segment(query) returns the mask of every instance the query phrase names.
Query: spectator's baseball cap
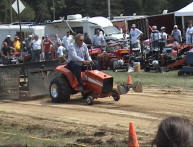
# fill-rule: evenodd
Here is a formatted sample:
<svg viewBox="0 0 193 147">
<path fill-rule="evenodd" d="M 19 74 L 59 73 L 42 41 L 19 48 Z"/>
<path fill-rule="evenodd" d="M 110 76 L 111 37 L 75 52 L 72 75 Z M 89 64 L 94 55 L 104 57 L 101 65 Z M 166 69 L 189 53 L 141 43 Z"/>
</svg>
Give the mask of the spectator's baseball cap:
<svg viewBox="0 0 193 147">
<path fill-rule="evenodd" d="M 46 34 L 45 37 L 48 37 L 48 34 Z"/>
<path fill-rule="evenodd" d="M 163 26 L 162 25 L 161 30 L 165 30 L 166 28 Z"/>
<path fill-rule="evenodd" d="M 32 35 L 27 36 L 30 38 L 32 38 Z"/>
<path fill-rule="evenodd" d="M 155 30 L 157 29 L 157 26 L 152 26 L 152 29 Z"/>
<path fill-rule="evenodd" d="M 130 27 L 135 28 L 136 26 L 136 24 L 132 24 L 132 26 Z"/>
<path fill-rule="evenodd" d="M 8 35 L 5 37 L 9 38 L 12 36 Z"/>
<path fill-rule="evenodd" d="M 174 25 L 174 28 L 178 28 L 178 26 L 176 25 Z"/>
</svg>

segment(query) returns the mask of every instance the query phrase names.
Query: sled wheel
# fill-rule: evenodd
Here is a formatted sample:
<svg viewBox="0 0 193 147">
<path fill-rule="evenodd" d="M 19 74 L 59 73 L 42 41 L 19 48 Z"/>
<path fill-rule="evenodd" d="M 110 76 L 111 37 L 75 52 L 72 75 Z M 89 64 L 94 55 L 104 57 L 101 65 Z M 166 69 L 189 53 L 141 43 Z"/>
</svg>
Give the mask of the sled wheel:
<svg viewBox="0 0 193 147">
<path fill-rule="evenodd" d="M 115 101 L 119 101 L 120 97 L 120 95 L 118 91 L 119 90 L 113 89 L 112 92 L 112 96 L 114 100 Z"/>
<path fill-rule="evenodd" d="M 56 78 L 52 80 L 50 84 L 49 89 L 50 96 L 52 100 L 52 102 L 57 102 L 55 103 L 62 102 L 66 102 L 70 100 L 71 88 L 68 82 L 65 78 L 60 77 L 56 77 Z"/>
<path fill-rule="evenodd" d="M 134 92 L 143 92 L 142 83 L 138 81 L 136 82 L 132 85 L 132 87 Z"/>
<path fill-rule="evenodd" d="M 88 105 L 92 105 L 94 100 L 94 98 L 93 97 L 89 95 L 88 97 L 87 95 L 86 102 Z"/>
</svg>

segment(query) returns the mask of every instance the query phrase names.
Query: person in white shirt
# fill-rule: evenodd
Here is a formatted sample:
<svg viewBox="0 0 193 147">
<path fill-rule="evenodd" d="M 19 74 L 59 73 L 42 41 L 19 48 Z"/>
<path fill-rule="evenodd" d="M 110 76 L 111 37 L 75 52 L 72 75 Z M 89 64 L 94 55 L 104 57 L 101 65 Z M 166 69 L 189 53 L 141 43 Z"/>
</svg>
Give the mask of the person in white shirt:
<svg viewBox="0 0 193 147">
<path fill-rule="evenodd" d="M 58 42 L 57 47 L 58 45 L 57 53 L 56 51 L 57 55 L 57 59 L 58 59 L 60 63 L 65 63 L 63 62 L 67 61 L 67 53 L 68 55 L 67 49 L 63 46 L 61 42 Z"/>
<path fill-rule="evenodd" d="M 92 43 L 95 49 L 96 48 L 101 48 L 101 50 L 104 45 L 105 41 L 105 40 L 103 36 L 103 35 L 100 34 L 100 30 L 98 29 L 97 28 L 96 33 L 93 37 L 93 43 Z"/>
<path fill-rule="evenodd" d="M 40 60 L 41 49 L 42 49 L 41 45 L 42 45 L 41 41 L 37 35 L 35 35 L 33 40 L 32 43 L 32 61 L 35 62 L 39 62 Z"/>
<path fill-rule="evenodd" d="M 66 35 L 66 36 L 63 37 L 62 42 L 65 48 L 68 50 L 70 45 L 71 44 L 73 40 L 73 36 L 71 34 L 69 30 Z"/>
<path fill-rule="evenodd" d="M 58 34 L 55 34 L 55 37 L 53 41 L 54 45 L 54 47 L 53 47 L 56 54 L 56 58 L 57 56 L 57 50 L 59 46 L 60 42 L 62 45 L 62 42 Z"/>
<path fill-rule="evenodd" d="M 136 28 L 136 24 L 132 24 L 131 29 L 129 35 L 130 33 L 130 39 L 131 47 L 130 45 L 131 50 L 134 48 L 140 48 L 140 37 L 143 33 L 138 29 Z"/>
<path fill-rule="evenodd" d="M 164 26 L 162 27 L 161 28 L 160 36 L 159 45 L 160 49 L 160 53 L 162 53 L 164 47 L 166 46 L 167 42 L 167 35 L 165 31 L 166 28 Z"/>
<path fill-rule="evenodd" d="M 181 31 L 179 30 L 177 25 L 174 25 L 174 29 L 172 30 L 171 35 L 173 37 L 174 41 L 177 41 L 179 43 L 183 42 L 182 41 Z"/>
<path fill-rule="evenodd" d="M 189 23 L 188 27 L 186 31 L 186 44 L 193 44 L 193 28 L 192 23 Z"/>
<path fill-rule="evenodd" d="M 63 57 L 67 57 L 67 50 L 63 45 L 62 47 L 62 43 L 58 43 L 57 56 L 58 58 Z"/>
<path fill-rule="evenodd" d="M 155 50 L 157 48 L 158 49 L 159 48 L 159 44 L 160 34 L 158 30 L 157 31 L 157 26 L 152 26 L 152 31 L 150 35 L 151 43 L 151 50 Z"/>
</svg>

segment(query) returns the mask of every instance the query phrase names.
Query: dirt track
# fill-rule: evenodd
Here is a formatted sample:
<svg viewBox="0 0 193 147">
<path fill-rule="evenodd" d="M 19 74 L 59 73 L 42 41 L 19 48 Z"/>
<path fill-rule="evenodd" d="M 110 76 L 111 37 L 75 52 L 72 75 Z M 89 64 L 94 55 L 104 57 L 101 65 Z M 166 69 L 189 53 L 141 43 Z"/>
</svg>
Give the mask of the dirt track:
<svg viewBox="0 0 193 147">
<path fill-rule="evenodd" d="M 132 91 L 125 95 L 122 95 L 119 102 L 114 102 L 112 98 L 96 99 L 93 106 L 87 106 L 83 100 L 82 100 L 80 95 L 73 96 L 71 101 L 66 104 L 55 104 L 51 103 L 50 98 L 45 98 L 36 100 L 24 101 L 10 101 L 4 100 L 0 101 L 0 118 L 8 122 L 13 122 L 24 125 L 27 124 L 35 124 L 44 126 L 52 128 L 54 127 L 63 129 L 65 131 L 74 130 L 86 133 L 90 135 L 95 134 L 95 138 L 97 133 L 103 132 L 103 135 L 98 139 L 106 141 L 113 140 L 116 142 L 118 141 L 126 143 L 128 138 L 128 126 L 130 121 L 134 122 L 141 147 L 147 145 L 152 139 L 159 123 L 162 119 L 168 116 L 183 116 L 187 117 L 193 121 L 193 89 L 186 89 L 174 88 L 168 89 L 153 87 L 151 87 L 145 87 L 143 93 L 135 93 Z"/>
</svg>

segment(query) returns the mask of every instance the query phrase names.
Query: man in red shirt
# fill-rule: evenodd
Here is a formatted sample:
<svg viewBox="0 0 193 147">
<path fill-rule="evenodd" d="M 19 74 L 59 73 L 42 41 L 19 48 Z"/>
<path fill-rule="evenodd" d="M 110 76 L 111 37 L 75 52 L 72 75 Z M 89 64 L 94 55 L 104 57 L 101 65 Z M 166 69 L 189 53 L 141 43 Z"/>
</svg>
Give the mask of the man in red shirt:
<svg viewBox="0 0 193 147">
<path fill-rule="evenodd" d="M 51 49 L 53 45 L 53 43 L 48 36 L 49 35 L 46 35 L 44 40 L 43 41 L 43 49 L 45 57 L 46 62 L 47 61 L 51 60 Z"/>
</svg>

